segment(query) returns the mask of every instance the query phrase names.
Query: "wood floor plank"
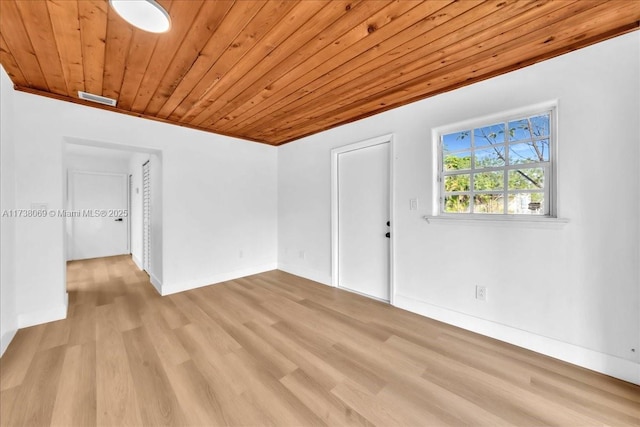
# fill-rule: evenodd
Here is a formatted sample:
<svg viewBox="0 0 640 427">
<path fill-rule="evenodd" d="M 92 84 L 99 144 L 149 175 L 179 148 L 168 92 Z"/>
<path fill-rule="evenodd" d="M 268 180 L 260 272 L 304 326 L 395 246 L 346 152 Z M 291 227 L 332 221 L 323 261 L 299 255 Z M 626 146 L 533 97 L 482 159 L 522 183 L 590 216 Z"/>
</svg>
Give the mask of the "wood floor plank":
<svg viewBox="0 0 640 427">
<path fill-rule="evenodd" d="M 48 323 L 47 322 L 42 340 L 40 341 L 39 350 L 43 350 L 59 346 L 68 344 L 69 341 L 70 329 L 71 324 L 65 320 L 61 320 Z"/>
<path fill-rule="evenodd" d="M 257 323 L 248 323 L 246 326 L 256 332 L 273 346 L 278 349 L 303 370 L 310 375 L 328 391 L 346 379 L 346 376 L 328 363 L 323 359 L 300 345 L 290 337 L 278 331 L 272 327 L 261 325 Z"/>
<path fill-rule="evenodd" d="M 470 426 L 589 426 L 593 425 L 634 426 L 640 425 L 640 387 L 375 301 L 280 271 L 271 271 L 161 298 L 144 272 L 140 272 L 128 256 L 68 262 L 69 311 L 67 319 L 20 330 L 0 360 L 0 426 L 227 426 L 374 426 Z"/>
<path fill-rule="evenodd" d="M 326 390 L 318 383 L 301 369 L 296 369 L 295 371 L 284 377 L 280 381 L 321 419 L 328 425 L 370 426 L 374 425 L 364 417 Z"/>
<path fill-rule="evenodd" d="M 151 339 L 153 345 L 164 366 L 171 365 L 178 365 L 184 363 L 190 359 L 189 355 L 173 332 L 169 327 L 164 319 L 156 312 L 149 311 L 141 316 L 145 328 Z"/>
<path fill-rule="evenodd" d="M 0 408 L 4 408 L 2 411 L 2 417 L 0 417 L 0 425 L 5 425 L 8 423 L 5 421 L 11 419 L 13 410 L 16 406 L 16 399 L 18 394 L 20 390 L 20 387 L 14 387 L 0 391 Z"/>
<path fill-rule="evenodd" d="M 36 352 L 32 362 L 15 398 L 14 405 L 9 419 L 0 418 L 3 424 L 14 426 L 30 426 L 51 425 L 51 419 L 57 394 L 58 384 L 66 350 L 65 346 L 59 346 Z"/>
<path fill-rule="evenodd" d="M 23 329 L 18 331 L 7 350 L 0 360 L 0 390 L 6 390 L 21 385 L 25 377 L 41 341 L 46 325 L 39 325 L 32 327 Z"/>
<path fill-rule="evenodd" d="M 209 384 L 207 378 L 203 376 L 199 369 L 192 360 L 188 360 L 181 364 L 176 366 L 164 364 L 165 370 L 184 414 L 186 425 L 211 426 L 222 426 L 227 425 L 228 421 L 224 416 L 223 403 L 220 398 L 220 394 L 225 393 L 217 390 Z"/>
<path fill-rule="evenodd" d="M 96 330 L 96 366 L 97 400 L 96 418 L 98 426 L 138 426 L 142 424 L 139 408 L 139 401 L 136 395 L 128 359 L 122 336 L 117 324 L 114 307 L 110 304 L 96 308 L 97 325 Z"/>
<path fill-rule="evenodd" d="M 322 426 L 327 425 L 319 418 L 292 393 L 274 377 L 256 360 L 243 350 L 239 350 L 226 356 L 227 366 L 243 381 L 250 385 L 244 393 L 253 406 L 259 408 L 269 421 L 268 424 L 277 425 Z"/>
<path fill-rule="evenodd" d="M 64 361 L 56 394 L 56 398 L 51 422 L 52 426 L 89 426 L 96 425 L 96 408 L 97 404 L 96 391 L 96 347 L 89 343 L 71 346 L 66 349 Z M 77 398 L 69 399 L 68 395 L 76 394 Z"/>
<path fill-rule="evenodd" d="M 400 426 L 405 425 L 402 414 L 397 413 L 394 408 L 384 405 L 372 395 L 348 383 L 341 383 L 332 390 L 331 392 L 348 406 L 354 409 L 360 413 L 374 425 L 385 426 Z M 426 420 L 422 419 L 415 424 L 415 420 L 413 425 L 424 425 Z M 431 425 L 434 425 L 432 420 Z"/>
<path fill-rule="evenodd" d="M 198 306 L 192 302 L 192 300 L 185 295 L 185 299 L 184 304 L 188 306 L 185 310 L 189 310 L 191 316 L 194 321 L 190 324 L 176 329 L 176 331 L 184 329 L 197 329 L 203 338 L 199 340 L 199 344 L 203 345 L 207 343 L 210 347 L 223 354 L 227 353 L 235 349 L 240 349 L 241 345 L 230 335 L 211 317 L 203 310 Z"/>
<path fill-rule="evenodd" d="M 207 381 L 208 385 L 218 398 L 221 404 L 222 414 L 226 425 L 233 426 L 245 426 L 262 425 L 266 424 L 264 415 L 248 400 L 242 395 L 247 387 L 243 383 L 241 386 L 242 392 L 236 389 L 240 382 L 237 376 L 228 369 L 223 358 L 211 358 L 203 354 L 199 353 L 193 356 L 193 360 L 197 369 Z"/>
<path fill-rule="evenodd" d="M 161 362 L 145 329 L 141 327 L 123 332 L 123 339 L 126 350 L 138 400 L 143 403 L 140 407 L 141 418 L 144 425 L 163 426 L 184 425 L 184 416 Z"/>
<path fill-rule="evenodd" d="M 71 321 L 69 331 L 68 344 L 71 345 L 87 343 L 95 343 L 96 337 L 96 327 L 95 304 L 85 303 L 80 303 L 73 306 L 73 312 L 70 311 L 68 315 Z"/>
</svg>

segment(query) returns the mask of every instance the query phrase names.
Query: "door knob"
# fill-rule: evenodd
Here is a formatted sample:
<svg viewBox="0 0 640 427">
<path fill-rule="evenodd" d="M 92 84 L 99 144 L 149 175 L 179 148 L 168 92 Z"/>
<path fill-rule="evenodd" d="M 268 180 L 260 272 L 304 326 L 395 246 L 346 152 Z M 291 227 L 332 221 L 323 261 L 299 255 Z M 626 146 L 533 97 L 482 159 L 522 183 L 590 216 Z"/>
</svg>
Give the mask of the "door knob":
<svg viewBox="0 0 640 427">
<path fill-rule="evenodd" d="M 122 218 L 118 218 L 116 219 L 115 220 L 115 221 L 120 222 L 124 221 L 123 220 Z"/>
</svg>

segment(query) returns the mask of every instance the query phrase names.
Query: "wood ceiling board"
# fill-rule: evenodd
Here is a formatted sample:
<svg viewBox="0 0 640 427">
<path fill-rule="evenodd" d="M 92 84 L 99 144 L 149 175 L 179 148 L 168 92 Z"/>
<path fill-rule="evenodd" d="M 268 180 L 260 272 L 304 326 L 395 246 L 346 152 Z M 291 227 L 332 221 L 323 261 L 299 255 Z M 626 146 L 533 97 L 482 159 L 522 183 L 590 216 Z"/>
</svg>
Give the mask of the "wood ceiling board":
<svg viewBox="0 0 640 427">
<path fill-rule="evenodd" d="M 50 91 L 48 85 L 35 52 L 32 46 L 21 16 L 17 6 L 14 2 L 6 2 L 2 1 L 0 4 L 0 34 L 2 34 L 8 48 L 8 52 L 13 56 L 15 61 L 21 69 L 24 81 L 14 83 L 38 89 L 46 92 Z"/>
<path fill-rule="evenodd" d="M 163 118 L 168 118 L 181 103 L 190 95 L 197 84 L 204 82 L 210 85 L 214 83 L 217 76 L 209 77 L 209 80 L 204 81 L 206 74 L 215 64 L 218 59 L 231 44 L 244 28 L 260 10 L 264 4 L 260 2 L 246 1 L 235 2 L 218 27 L 215 28 L 207 43 L 197 55 L 191 66 L 169 98 L 156 115 Z"/>
<path fill-rule="evenodd" d="M 134 99 L 131 109 L 137 112 L 144 112 L 151 98 L 160 84 L 162 79 L 179 50 L 191 28 L 194 26 L 196 19 L 203 5 L 204 0 L 193 0 L 188 2 L 182 1 L 176 1 L 172 2 L 170 12 L 172 19 L 171 31 L 166 35 L 169 37 L 159 39 L 160 47 L 157 46 L 148 64 L 147 68 Z"/>
<path fill-rule="evenodd" d="M 485 15 L 479 14 L 479 10 L 476 8 L 443 25 L 424 35 L 434 39 L 429 43 L 419 40 L 412 40 L 401 50 L 410 52 L 400 57 L 389 54 L 386 63 L 379 60 L 384 56 L 378 55 L 371 61 L 359 67 L 353 64 L 349 73 L 339 78 L 331 91 L 337 100 L 329 108 L 333 108 L 337 105 L 346 105 L 354 99 L 366 98 L 366 93 L 376 90 L 381 91 L 393 85 L 397 85 L 418 76 L 427 75 L 430 70 L 438 71 L 443 69 L 442 65 L 454 62 L 454 58 L 446 56 L 454 52 L 463 52 L 462 59 L 467 57 L 469 50 L 479 52 L 482 45 L 480 41 L 487 37 L 494 39 L 497 47 L 505 41 L 499 34 L 512 29 L 520 33 L 531 31 L 532 26 L 520 19 L 509 20 L 509 11 L 501 10 L 493 22 Z M 308 114 L 318 113 L 318 108 L 328 108 L 318 96 L 319 91 L 311 97 L 299 99 L 293 105 L 274 114 L 275 119 L 283 117 L 287 126 L 292 126 L 296 110 Z M 574 15 L 577 9 L 564 7 L 563 18 Z M 536 21 L 534 28 L 547 25 Z M 262 127 L 263 135 L 272 130 Z M 582 1 L 583 9 L 591 6 Z M 309 117 L 296 117 L 302 120 L 309 120 Z M 386 86 L 381 86 L 380 81 L 384 81 Z M 484 26 L 486 21 L 493 25 Z M 449 69 L 443 74 L 448 75 Z M 465 34 L 470 36 L 464 39 Z"/>
<path fill-rule="evenodd" d="M 401 66 L 393 70 L 379 69 L 387 78 L 387 82 L 382 83 L 373 76 L 369 81 L 362 82 L 366 75 L 351 79 L 345 86 L 331 92 L 336 96 L 332 103 L 321 100 L 316 100 L 300 108 L 301 113 L 296 115 L 289 113 L 287 118 L 278 122 L 280 126 L 297 131 L 304 130 L 308 124 L 327 119 L 340 111 L 348 111 L 354 104 L 363 103 L 372 108 L 370 100 L 376 101 L 381 98 L 375 91 L 391 97 L 409 91 L 409 87 L 416 91 L 413 81 L 421 83 L 426 80 L 430 82 L 428 86 L 436 87 L 436 79 L 446 85 L 453 81 L 465 81 L 465 76 L 489 74 L 492 69 L 503 69 L 505 63 L 515 60 L 517 64 L 521 59 L 555 51 L 558 42 L 565 40 L 567 45 L 576 37 L 590 37 L 585 31 L 597 32 L 610 29 L 603 27 L 604 23 L 612 21 L 611 26 L 616 27 L 614 18 L 626 10 L 626 2 L 620 2 L 618 10 L 607 6 L 581 1 L 576 4 L 576 8 L 565 8 L 561 21 L 553 23 L 546 19 L 539 19 L 521 26 L 508 33 L 515 36 L 523 32 L 530 32 L 507 42 L 501 37 L 495 37 L 486 43 L 473 46 L 475 55 L 468 57 L 466 53 L 457 57 L 445 58 L 429 67 L 419 61 L 411 63 L 409 67 Z M 258 133 L 260 139 L 273 133 L 273 127 Z M 381 109 L 389 105 L 387 100 L 380 100 L 378 107 Z M 439 64 L 443 61 L 448 64 L 443 67 Z M 554 36 L 553 43 L 548 42 Z M 485 68 L 484 72 L 478 71 Z"/>
<path fill-rule="evenodd" d="M 414 34 L 413 30 L 401 32 L 396 36 L 379 44 L 375 52 L 367 51 L 353 60 L 325 74 L 319 79 L 306 85 L 314 94 L 294 98 L 290 95 L 282 101 L 271 107 L 274 111 L 272 114 L 274 118 L 290 117 L 293 111 L 304 109 L 304 104 L 309 104 L 321 94 L 326 92 L 325 85 L 331 84 L 337 100 L 348 91 L 338 91 L 346 85 L 361 85 L 366 81 L 375 81 L 370 87 L 376 87 L 380 80 L 390 80 L 389 74 L 398 69 L 400 75 L 406 74 L 408 67 L 421 68 L 433 61 L 428 61 L 429 55 L 437 54 L 442 55 L 448 46 L 458 49 L 463 42 L 465 35 L 471 30 L 475 38 L 482 34 L 482 29 L 488 27 L 485 32 L 494 31 L 499 27 L 490 25 L 493 17 L 499 21 L 508 20 L 515 11 L 513 6 L 527 4 L 523 2 L 518 2 L 501 9 L 499 15 L 477 15 L 478 8 L 456 17 L 446 24 L 435 27 L 418 37 L 407 41 Z M 260 128 L 264 130 L 265 121 L 261 120 L 245 127 L 248 132 Z M 454 3 L 451 7 L 458 7 L 459 3 Z M 395 41 L 407 42 L 401 45 Z M 488 25 L 483 24 L 486 19 Z M 479 16 L 483 21 L 478 21 Z"/>
<path fill-rule="evenodd" d="M 134 98 L 137 93 L 143 78 L 147 72 L 147 68 L 159 40 L 166 38 L 166 34 L 155 34 L 135 29 L 130 42 L 128 52 L 125 61 L 125 69 L 118 99 L 118 107 L 127 110 L 131 110 L 131 106 Z"/>
<path fill-rule="evenodd" d="M 82 56 L 81 60 L 84 68 L 85 91 L 99 95 L 103 95 L 103 77 L 105 70 L 105 49 L 107 33 L 107 2 L 100 0 L 83 0 L 77 2 L 79 17 L 82 47 Z M 70 96 L 74 97 L 78 94 L 71 94 Z M 119 94 L 119 85 L 117 88 Z"/>
<path fill-rule="evenodd" d="M 283 136 L 291 138 L 284 143 L 298 139 L 300 134 L 307 131 L 307 136 L 316 133 L 317 126 L 323 126 L 327 129 L 403 105 L 423 99 L 424 95 L 418 94 L 427 92 L 432 96 L 515 70 L 557 56 L 585 47 L 603 40 L 637 30 L 638 25 L 633 23 L 610 29 L 601 27 L 593 29 L 576 37 L 570 37 L 574 44 L 562 44 L 562 39 L 554 40 L 557 44 L 545 43 L 549 36 L 545 34 L 539 40 L 541 45 L 538 49 L 534 49 L 529 45 L 522 46 L 518 49 L 505 52 L 496 55 L 492 55 L 480 62 L 470 60 L 464 61 L 472 63 L 462 68 L 454 68 L 456 75 L 447 72 L 448 68 L 444 68 L 435 75 L 428 78 L 418 78 L 399 87 L 395 87 L 375 96 L 344 107 L 340 112 L 333 111 L 331 115 L 313 118 L 313 125 L 295 128 L 290 127 L 287 132 L 279 132 L 276 140 L 280 140 Z M 510 62 L 515 58 L 516 62 L 502 68 L 496 68 L 495 63 L 503 56 L 508 56 Z M 276 141 L 273 136 L 258 135 L 261 140 Z M 464 81 L 460 76 L 469 76 Z M 457 86 L 453 86 L 453 82 L 458 82 Z M 334 121 L 342 119 L 339 124 Z M 405 96 L 397 96 L 401 92 Z M 597 16 L 593 19 L 597 23 Z"/>
<path fill-rule="evenodd" d="M 69 96 L 71 96 L 85 90 L 84 77 L 84 71 L 81 59 L 82 57 L 82 46 L 80 34 L 80 25 L 78 15 L 78 6 L 76 2 L 66 2 L 63 0 L 53 0 L 46 3 L 51 21 L 52 29 L 52 35 L 55 35 L 55 40 L 58 54 L 66 82 Z"/>
<path fill-rule="evenodd" d="M 287 0 L 280 0 L 267 3 L 261 9 L 231 43 L 227 49 L 216 60 L 214 65 L 196 85 L 189 96 L 175 109 L 169 118 L 183 122 L 191 123 L 190 118 L 196 115 L 198 111 L 205 109 L 217 99 L 220 87 L 224 86 L 226 80 L 236 81 L 243 74 L 250 71 L 255 62 L 270 54 L 273 49 L 271 41 L 264 40 L 273 28 L 283 28 L 282 24 L 278 25 L 299 2 Z M 256 55 L 252 55 L 252 49 L 260 52 Z M 249 68 L 243 65 L 249 63 Z M 254 49 L 257 45 L 259 49 Z"/>
<path fill-rule="evenodd" d="M 107 0 L 1 0 L 0 5 L 0 61 L 18 89 L 77 103 L 78 89 L 119 100 L 117 108 L 111 110 L 188 127 L 276 145 L 525 66 L 639 28 L 640 1 L 489 0 L 481 1 L 313 0 L 289 1 L 278 0 L 162 1 L 172 18 L 172 31 L 158 36 L 133 29 L 109 7 Z"/>
<path fill-rule="evenodd" d="M 17 5 L 23 21 L 31 23 L 26 28 L 30 41 L 42 69 L 45 70 L 44 76 L 50 91 L 62 95 L 69 95 L 66 82 L 54 36 L 48 11 L 47 4 L 43 2 L 19 2 Z"/>
<path fill-rule="evenodd" d="M 108 31 L 106 40 L 105 51 L 106 59 L 104 64 L 103 85 L 102 95 L 111 98 L 118 100 L 120 95 L 124 77 L 126 62 L 134 31 L 111 7 L 108 12 L 107 21 L 107 25 Z"/>
<path fill-rule="evenodd" d="M 422 4 L 430 8 L 442 7 L 436 2 L 424 3 L 414 2 L 413 7 L 406 8 L 400 16 L 389 16 L 386 8 L 380 11 L 348 32 L 326 47 L 316 55 L 307 58 L 297 66 L 260 91 L 249 100 L 224 117 L 225 122 L 217 125 L 218 128 L 233 131 L 242 129 L 246 132 L 249 126 L 263 126 L 256 123 L 261 119 L 265 119 L 272 114 L 280 114 L 282 107 L 305 96 L 323 85 L 321 81 L 331 81 L 344 65 L 360 58 L 365 54 L 378 55 L 387 31 L 394 33 L 399 32 L 418 22 L 427 20 L 424 15 L 429 16 L 429 10 L 414 6 Z M 473 7 L 471 2 L 452 3 L 466 7 Z M 368 31 L 370 24 L 377 28 L 372 33 Z M 383 24 L 387 24 L 392 21 L 393 25 L 381 25 L 379 19 L 383 19 Z M 379 13 L 384 15 L 378 18 Z"/>
<path fill-rule="evenodd" d="M 446 20 L 463 13 L 476 6 L 478 2 L 456 2 L 439 10 L 418 8 L 412 10 L 398 18 L 394 27 L 382 27 L 355 45 L 333 57 L 330 61 L 301 76 L 299 80 L 289 85 L 288 93 L 275 104 L 269 104 L 262 108 L 263 115 L 254 118 L 253 123 L 244 123 L 242 131 L 247 132 L 258 129 L 263 130 L 265 126 L 270 125 L 271 120 L 284 118 L 298 111 L 300 105 L 307 104 L 347 82 L 353 82 L 364 76 L 369 76 L 373 73 L 384 76 L 380 71 L 387 62 L 397 65 L 401 51 L 413 51 L 416 47 L 403 43 L 415 40 L 415 35 L 421 31 L 428 36 L 434 31 L 438 31 L 438 26 Z M 456 27 L 444 31 L 455 31 Z M 430 2 L 426 4 L 431 6 L 435 3 Z M 418 12 L 417 18 L 412 12 Z M 423 41 L 418 46 L 424 46 Z"/>
<path fill-rule="evenodd" d="M 322 34 L 341 34 L 350 30 L 357 26 L 362 26 L 364 21 L 378 10 L 388 5 L 400 5 L 404 8 L 414 7 L 416 2 L 391 3 L 387 1 L 366 1 L 355 4 L 349 2 L 345 7 L 345 12 L 326 29 L 316 32 L 320 34 L 306 43 L 297 39 L 287 40 L 287 44 L 279 48 L 280 57 L 286 57 L 268 71 L 269 64 L 262 64 L 260 72 L 252 73 L 253 83 L 240 86 L 247 86 L 244 90 L 216 111 L 202 111 L 199 116 L 194 119 L 192 123 L 205 126 L 215 123 L 217 128 L 219 120 L 226 119 L 226 115 L 237 107 L 246 103 L 257 94 L 265 90 L 274 90 L 273 86 L 275 82 L 283 76 L 293 74 L 295 69 L 309 58 L 320 58 L 321 62 L 333 61 L 332 56 L 324 53 L 328 46 L 336 46 L 341 42 L 340 38 L 334 41 L 329 37 L 323 37 Z M 301 48 L 291 53 L 297 46 Z M 315 52 L 311 56 L 305 52 Z M 313 22 L 308 22 L 303 25 L 311 25 Z M 274 58 L 272 62 L 276 62 L 278 58 Z M 367 33 L 366 26 L 363 31 Z M 227 98 L 234 96 L 229 94 Z M 255 79 L 256 74 L 259 78 Z"/>
<path fill-rule="evenodd" d="M 181 45 L 179 46 L 154 93 L 143 110 L 147 115 L 157 115 L 160 110 L 171 96 L 189 71 L 213 34 L 234 4 L 234 0 L 220 0 L 215 2 L 205 1 Z"/>
<path fill-rule="evenodd" d="M 199 113 L 205 115 L 227 104 L 236 96 L 277 66 L 279 74 L 286 71 L 287 67 L 283 62 L 294 55 L 298 49 L 302 49 L 316 37 L 321 37 L 322 32 L 335 21 L 339 19 L 343 14 L 350 13 L 351 9 L 362 1 L 337 0 L 330 2 L 314 1 L 317 6 L 317 12 L 306 21 L 300 19 L 295 26 L 287 27 L 287 37 L 266 56 L 254 63 L 252 68 L 247 69 L 245 73 L 240 72 L 220 81 L 210 94 L 215 101 L 208 107 L 208 111 Z M 190 122 L 197 126 L 202 117 L 198 116 Z M 303 4 L 305 8 L 309 6 L 306 0 Z M 189 121 L 187 117 L 180 120 Z"/>
<path fill-rule="evenodd" d="M 21 82 L 24 86 L 28 84 L 14 57 L 11 53 L 9 48 L 2 34 L 0 32 L 0 63 L 4 65 L 5 70 L 12 81 L 13 82 Z"/>
<path fill-rule="evenodd" d="M 365 38 L 392 21 L 396 21 L 409 10 L 416 8 L 421 3 L 416 1 L 394 2 L 390 3 L 367 1 L 350 8 L 348 15 L 344 15 L 332 25 L 330 32 L 334 34 L 343 34 L 334 40 L 318 40 L 315 46 L 310 46 L 309 50 L 317 52 L 313 55 L 306 55 L 299 51 L 288 60 L 290 65 L 280 64 L 267 73 L 236 97 L 223 108 L 208 117 L 204 124 L 215 123 L 217 128 L 222 129 L 236 122 L 237 118 L 240 114 L 239 109 L 255 119 L 268 108 L 265 104 L 269 99 L 284 91 L 290 93 L 298 88 L 297 81 L 302 76 L 310 76 L 319 73 L 326 73 L 322 67 L 335 67 L 339 60 L 338 55 L 343 52 L 347 51 L 350 58 L 358 53 L 350 48 L 361 40 Z M 280 71 L 283 65 L 289 69 L 285 72 Z M 441 2 L 431 2 L 432 6 Z M 275 108 L 268 110 L 275 113 Z M 376 43 L 370 43 L 369 48 Z"/>
</svg>

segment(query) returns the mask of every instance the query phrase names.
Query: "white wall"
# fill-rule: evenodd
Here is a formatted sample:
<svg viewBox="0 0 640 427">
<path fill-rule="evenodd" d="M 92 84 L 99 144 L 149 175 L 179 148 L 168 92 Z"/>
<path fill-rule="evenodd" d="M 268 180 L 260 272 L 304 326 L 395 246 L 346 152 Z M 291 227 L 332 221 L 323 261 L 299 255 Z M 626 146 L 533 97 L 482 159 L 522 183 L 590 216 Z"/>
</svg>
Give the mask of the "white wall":
<svg viewBox="0 0 640 427">
<path fill-rule="evenodd" d="M 159 286 L 165 294 L 275 268 L 277 264 L 277 184 L 277 150 L 272 147 L 58 101 L 15 91 L 12 130 L 15 137 L 16 204 L 17 208 L 28 208 L 33 202 L 46 203 L 50 209 L 62 209 L 64 205 L 64 178 L 63 148 L 65 141 L 106 143 L 111 148 L 161 152 L 162 172 L 161 210 L 156 213 L 162 218 L 163 229 L 158 252 L 162 258 Z M 64 233 L 62 217 L 16 222 L 16 281 L 19 285 L 16 297 L 21 327 L 63 317 L 66 311 Z"/>
<path fill-rule="evenodd" d="M 75 170 L 95 172 L 117 173 L 128 174 L 130 159 L 135 153 L 126 151 L 79 145 L 69 143 L 65 145 L 65 164 L 67 170 Z"/>
<path fill-rule="evenodd" d="M 640 382 L 640 273 L 640 228 L 637 204 L 640 193 L 640 86 L 640 34 L 635 32 L 545 62 L 296 141 L 278 148 L 278 186 L 279 268 L 326 283 L 331 283 L 330 180 L 330 149 L 392 132 L 396 137 L 395 175 L 396 305 L 635 382 Z M 559 128 L 558 215 L 571 221 L 562 227 L 535 228 L 482 223 L 462 224 L 429 224 L 421 218 L 433 212 L 433 167 L 431 131 L 435 127 L 558 99 Z M 485 303 L 474 298 L 475 285 L 487 286 L 489 298 Z M 419 211 L 408 211 L 410 198 L 419 198 Z"/>
<path fill-rule="evenodd" d="M 16 301 L 17 284 L 15 278 L 15 264 L 16 260 L 14 252 L 16 219 L 9 216 L 0 216 L 0 355 L 3 354 L 18 328 L 18 319 Z M 14 121 L 13 108 L 13 91 L 12 84 L 4 69 L 0 65 L 0 212 L 15 208 L 14 150 L 13 129 L 10 125 Z"/>
</svg>

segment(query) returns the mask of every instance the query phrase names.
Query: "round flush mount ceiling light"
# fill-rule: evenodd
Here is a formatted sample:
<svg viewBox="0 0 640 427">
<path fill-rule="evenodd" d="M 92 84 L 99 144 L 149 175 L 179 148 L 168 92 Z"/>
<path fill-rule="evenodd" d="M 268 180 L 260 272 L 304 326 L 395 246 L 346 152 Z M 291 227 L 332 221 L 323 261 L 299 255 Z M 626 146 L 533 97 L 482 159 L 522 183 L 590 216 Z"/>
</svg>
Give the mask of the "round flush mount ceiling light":
<svg viewBox="0 0 640 427">
<path fill-rule="evenodd" d="M 163 7 L 154 0 L 109 0 L 110 4 L 117 13 L 125 20 L 131 24 L 145 31 L 156 33 L 162 33 L 168 31 L 171 25 L 169 15 Z"/>
</svg>

